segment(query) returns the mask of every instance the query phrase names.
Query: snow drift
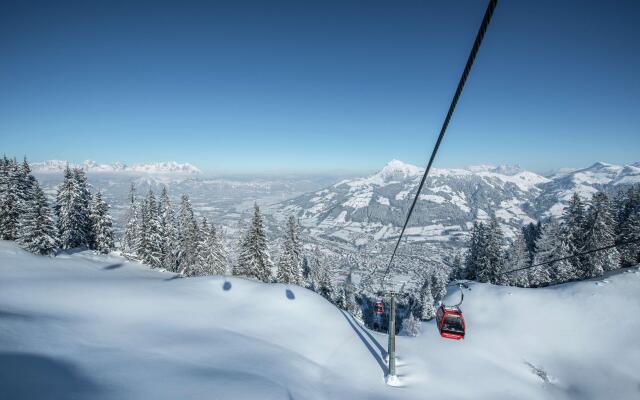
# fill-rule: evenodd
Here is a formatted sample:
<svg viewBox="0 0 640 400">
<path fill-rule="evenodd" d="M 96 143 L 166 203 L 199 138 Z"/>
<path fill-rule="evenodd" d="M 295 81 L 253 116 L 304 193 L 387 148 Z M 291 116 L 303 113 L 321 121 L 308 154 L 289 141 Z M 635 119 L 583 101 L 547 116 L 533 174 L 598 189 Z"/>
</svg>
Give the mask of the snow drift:
<svg viewBox="0 0 640 400">
<path fill-rule="evenodd" d="M 65 253 L 55 258 L 38 257 L 22 251 L 10 242 L 0 242 L 0 394 L 9 399 L 254 399 L 294 399 L 553 398 L 637 398 L 639 392 L 640 348 L 636 337 L 640 327 L 640 274 L 637 268 L 603 279 L 540 289 L 519 289 L 474 283 L 466 293 L 463 307 L 468 326 L 467 339 L 458 342 L 441 339 L 432 323 L 424 323 L 422 336 L 397 338 L 399 388 L 384 385 L 386 336 L 364 330 L 353 320 L 318 295 L 296 286 L 269 285 L 238 278 L 213 277 L 183 279 L 111 256 L 98 256 L 88 252 Z"/>
</svg>

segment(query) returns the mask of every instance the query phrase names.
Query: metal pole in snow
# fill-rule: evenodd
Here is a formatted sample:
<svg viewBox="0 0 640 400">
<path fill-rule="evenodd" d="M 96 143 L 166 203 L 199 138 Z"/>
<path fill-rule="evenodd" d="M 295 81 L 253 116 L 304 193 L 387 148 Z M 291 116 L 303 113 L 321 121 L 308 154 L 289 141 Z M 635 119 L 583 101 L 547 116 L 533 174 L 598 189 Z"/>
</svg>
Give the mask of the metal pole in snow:
<svg viewBox="0 0 640 400">
<path fill-rule="evenodd" d="M 396 371 L 395 338 L 396 334 L 395 330 L 396 310 L 395 298 L 395 294 L 392 290 L 390 293 L 390 317 L 388 326 L 389 328 L 388 353 L 389 378 L 394 379 L 396 376 Z"/>
</svg>

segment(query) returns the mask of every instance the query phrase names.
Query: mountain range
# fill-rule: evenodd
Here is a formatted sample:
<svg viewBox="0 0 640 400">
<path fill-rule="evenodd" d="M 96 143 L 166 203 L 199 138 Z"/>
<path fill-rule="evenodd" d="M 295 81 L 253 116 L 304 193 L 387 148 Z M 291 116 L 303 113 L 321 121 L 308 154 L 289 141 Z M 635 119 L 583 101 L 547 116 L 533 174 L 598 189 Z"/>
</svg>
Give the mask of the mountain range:
<svg viewBox="0 0 640 400">
<path fill-rule="evenodd" d="M 63 171 L 67 165 L 79 167 L 88 172 L 97 173 L 137 173 L 160 174 L 200 174 L 201 170 L 193 165 L 188 163 L 178 163 L 174 161 L 152 163 L 134 164 L 130 166 L 120 162 L 116 162 L 112 164 L 99 164 L 94 161 L 88 160 L 78 164 L 71 164 L 66 161 L 58 160 L 48 160 L 48 161 L 32 163 L 31 167 L 34 173 L 53 173 Z"/>
<path fill-rule="evenodd" d="M 545 176 L 514 166 L 498 166 L 484 165 L 450 169 L 433 168 L 422 190 L 411 220 L 405 233 L 410 242 L 460 242 L 467 238 L 474 221 L 487 219 L 495 215 L 507 237 L 513 237 L 520 227 L 531 222 L 560 216 L 574 191 L 588 201 L 600 189 L 614 195 L 618 188 L 640 182 L 640 163 L 621 166 L 598 162 L 587 168 L 574 170 L 565 170 L 550 176 Z M 424 171 L 422 168 L 393 159 L 378 172 L 367 177 L 343 180 L 328 187 L 280 203 L 279 213 L 299 216 L 302 225 L 311 236 L 358 245 L 374 241 L 388 241 L 398 236 L 415 191 Z"/>
</svg>

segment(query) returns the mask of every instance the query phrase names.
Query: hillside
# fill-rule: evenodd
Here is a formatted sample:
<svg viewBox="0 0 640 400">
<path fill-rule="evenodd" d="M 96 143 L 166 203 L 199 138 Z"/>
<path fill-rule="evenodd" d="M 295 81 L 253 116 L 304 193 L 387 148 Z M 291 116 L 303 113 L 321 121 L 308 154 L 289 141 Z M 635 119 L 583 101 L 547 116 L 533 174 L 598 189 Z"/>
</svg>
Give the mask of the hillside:
<svg viewBox="0 0 640 400">
<path fill-rule="evenodd" d="M 398 337 L 400 388 L 385 385 L 383 354 L 387 336 L 366 331 L 318 295 L 296 286 L 268 285 L 242 279 L 218 277 L 174 279 L 173 275 L 125 261 L 117 256 L 99 256 L 88 252 L 64 253 L 53 259 L 25 253 L 10 242 L 0 242 L 0 389 L 10 399 L 239 399 L 374 399 L 473 398 L 568 399 L 635 398 L 638 393 L 640 305 L 635 299 L 640 290 L 640 272 L 637 267 L 607 278 L 540 289 L 519 289 L 474 283 L 465 294 L 464 309 L 468 327 L 467 339 L 457 342 L 439 338 L 432 323 L 424 323 L 421 337 Z"/>
</svg>

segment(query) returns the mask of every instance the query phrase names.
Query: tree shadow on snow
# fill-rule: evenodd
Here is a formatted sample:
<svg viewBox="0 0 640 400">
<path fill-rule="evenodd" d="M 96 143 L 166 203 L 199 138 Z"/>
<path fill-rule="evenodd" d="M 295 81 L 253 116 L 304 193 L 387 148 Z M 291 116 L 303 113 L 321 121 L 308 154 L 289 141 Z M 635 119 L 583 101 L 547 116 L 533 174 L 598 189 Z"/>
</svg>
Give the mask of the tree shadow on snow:
<svg viewBox="0 0 640 400">
<path fill-rule="evenodd" d="M 171 281 L 173 280 L 182 278 L 183 276 L 179 274 L 177 274 L 163 280 L 166 281 Z"/>
<path fill-rule="evenodd" d="M 104 389 L 84 375 L 72 364 L 43 355 L 12 352 L 1 352 L 0 357 L 0 390 L 3 398 L 11 399 L 50 400 L 81 398 L 93 399 L 101 398 L 104 393 Z"/>
<path fill-rule="evenodd" d="M 286 289 L 286 296 L 289 300 L 293 300 L 295 299 L 295 295 L 292 290 L 288 289 Z"/>
<path fill-rule="evenodd" d="M 352 328 L 356 333 L 360 339 L 365 345 L 374 358 L 378 363 L 384 375 L 386 376 L 388 372 L 388 369 L 382 355 L 378 353 L 370 343 L 366 339 L 363 335 L 361 331 L 351 319 L 347 313 L 343 310 L 338 310 L 341 312 Z M 380 346 L 374 339 L 373 342 Z"/>
<path fill-rule="evenodd" d="M 118 263 L 114 264 L 108 265 L 102 268 L 104 270 L 112 270 L 117 269 L 123 266 L 125 264 L 123 263 Z"/>
</svg>

